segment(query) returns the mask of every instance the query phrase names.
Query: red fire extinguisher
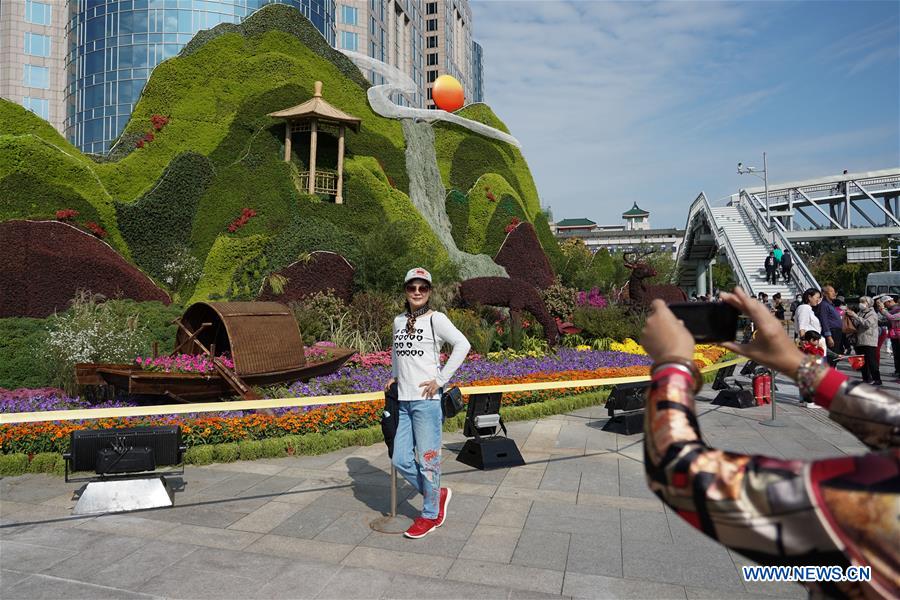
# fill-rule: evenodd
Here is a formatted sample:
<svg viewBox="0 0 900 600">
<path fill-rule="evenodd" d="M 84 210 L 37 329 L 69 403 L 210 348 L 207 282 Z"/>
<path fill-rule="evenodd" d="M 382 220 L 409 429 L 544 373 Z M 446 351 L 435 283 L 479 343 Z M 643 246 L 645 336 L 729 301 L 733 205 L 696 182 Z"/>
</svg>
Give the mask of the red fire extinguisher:
<svg viewBox="0 0 900 600">
<path fill-rule="evenodd" d="M 753 378 L 753 389 L 755 400 L 757 405 L 769 404 L 771 401 L 771 373 L 767 370 L 760 370 Z"/>
</svg>

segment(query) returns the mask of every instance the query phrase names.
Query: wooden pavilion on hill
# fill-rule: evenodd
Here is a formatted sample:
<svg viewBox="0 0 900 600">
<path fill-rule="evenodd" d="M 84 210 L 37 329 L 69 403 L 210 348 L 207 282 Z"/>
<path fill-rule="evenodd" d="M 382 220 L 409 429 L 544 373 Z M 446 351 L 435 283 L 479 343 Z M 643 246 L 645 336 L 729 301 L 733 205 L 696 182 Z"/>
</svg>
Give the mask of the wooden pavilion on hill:
<svg viewBox="0 0 900 600">
<path fill-rule="evenodd" d="M 322 98 L 322 81 L 315 81 L 313 98 L 299 105 L 268 114 L 268 116 L 285 119 L 285 162 L 290 162 L 291 154 L 291 139 L 293 133 L 310 131 L 310 150 L 308 170 L 300 173 L 300 186 L 312 194 L 321 193 L 335 196 L 335 204 L 342 204 L 344 144 L 346 127 L 359 131 L 361 120 L 334 107 Z M 335 134 L 338 140 L 338 152 L 336 173 L 316 170 L 317 137 L 319 131 Z"/>
</svg>

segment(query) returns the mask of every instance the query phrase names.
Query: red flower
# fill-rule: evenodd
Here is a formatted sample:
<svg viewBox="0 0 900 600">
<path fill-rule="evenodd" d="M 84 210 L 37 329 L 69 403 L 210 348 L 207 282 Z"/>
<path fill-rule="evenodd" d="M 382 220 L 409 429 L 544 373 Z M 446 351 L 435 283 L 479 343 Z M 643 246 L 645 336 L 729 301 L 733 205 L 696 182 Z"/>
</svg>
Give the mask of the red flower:
<svg viewBox="0 0 900 600">
<path fill-rule="evenodd" d="M 101 238 L 105 238 L 108 234 L 104 228 L 95 222 L 90 221 L 84 223 L 84 227 L 90 230 L 96 237 Z"/>
<path fill-rule="evenodd" d="M 505 231 L 508 233 L 512 232 L 521 222 L 517 217 L 513 217 L 508 225 L 506 226 Z"/>
<path fill-rule="evenodd" d="M 79 214 L 77 210 L 71 209 L 56 210 L 56 219 L 62 221 L 70 220 L 75 217 Z"/>
<path fill-rule="evenodd" d="M 157 114 L 153 114 L 151 118 L 151 124 L 156 131 L 160 130 L 169 122 L 169 118 L 165 116 Z"/>
<path fill-rule="evenodd" d="M 242 209 L 242 210 L 240 215 L 229 224 L 227 228 L 229 232 L 233 233 L 242 227 L 253 217 L 257 216 L 257 210 L 246 207 Z"/>
<path fill-rule="evenodd" d="M 144 144 L 144 140 L 143 139 L 139 139 L 135 144 L 136 148 L 143 148 Z"/>
<path fill-rule="evenodd" d="M 147 142 L 152 142 L 155 138 L 155 136 L 152 131 L 149 131 L 145 134 L 143 139 Z"/>
<path fill-rule="evenodd" d="M 496 201 L 496 197 L 495 196 L 492 192 L 488 191 L 486 195 L 487 198 L 492 201 Z"/>
</svg>

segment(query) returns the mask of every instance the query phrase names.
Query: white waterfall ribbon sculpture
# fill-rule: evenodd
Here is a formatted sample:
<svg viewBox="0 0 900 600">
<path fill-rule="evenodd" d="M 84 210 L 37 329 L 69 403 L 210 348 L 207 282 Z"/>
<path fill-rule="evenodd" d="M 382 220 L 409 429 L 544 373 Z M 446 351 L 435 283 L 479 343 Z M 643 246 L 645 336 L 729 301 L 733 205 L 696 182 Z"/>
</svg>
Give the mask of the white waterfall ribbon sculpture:
<svg viewBox="0 0 900 600">
<path fill-rule="evenodd" d="M 408 118 L 429 122 L 444 121 L 456 124 L 481 135 L 499 140 L 521 149 L 521 146 L 517 139 L 506 133 L 488 125 L 441 110 L 432 110 L 401 106 L 391 101 L 390 94 L 395 93 L 414 95 L 418 90 L 417 85 L 410 77 L 395 67 L 357 52 L 342 50 L 359 68 L 371 70 L 383 77 L 388 83 L 370 87 L 367 94 L 370 105 L 375 112 L 382 116 L 395 119 Z"/>
</svg>

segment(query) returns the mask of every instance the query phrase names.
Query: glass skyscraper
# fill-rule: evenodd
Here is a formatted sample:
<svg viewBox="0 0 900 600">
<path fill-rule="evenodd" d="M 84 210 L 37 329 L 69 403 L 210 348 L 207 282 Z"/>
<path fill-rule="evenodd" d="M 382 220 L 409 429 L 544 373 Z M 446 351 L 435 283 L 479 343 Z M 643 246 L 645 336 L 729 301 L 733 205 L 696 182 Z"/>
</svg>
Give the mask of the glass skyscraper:
<svg viewBox="0 0 900 600">
<path fill-rule="evenodd" d="M 265 4 L 277 2 L 294 6 L 304 14 L 323 35 L 331 46 L 335 46 L 335 0 L 70 0 L 69 20 L 66 31 L 69 43 L 66 61 L 68 76 L 65 93 L 67 109 L 65 124 L 67 138 L 84 152 L 105 153 L 124 128 L 153 68 L 161 62 L 176 55 L 198 31 L 211 28 L 221 23 L 238 23 Z"/>
</svg>

